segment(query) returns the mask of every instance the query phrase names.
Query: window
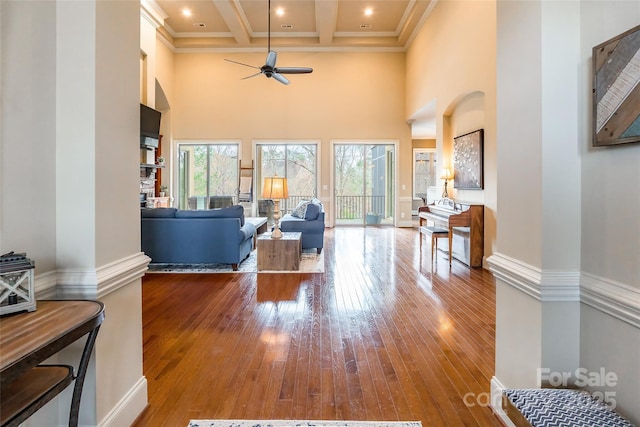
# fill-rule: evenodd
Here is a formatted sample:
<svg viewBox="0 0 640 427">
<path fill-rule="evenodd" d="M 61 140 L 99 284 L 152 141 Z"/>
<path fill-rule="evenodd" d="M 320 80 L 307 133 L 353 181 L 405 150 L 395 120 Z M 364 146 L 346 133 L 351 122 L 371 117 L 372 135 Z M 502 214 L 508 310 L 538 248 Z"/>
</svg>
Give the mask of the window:
<svg viewBox="0 0 640 427">
<path fill-rule="evenodd" d="M 218 208 L 237 204 L 238 176 L 239 167 L 238 154 L 239 149 L 238 144 L 222 143 L 209 143 L 199 144 L 183 143 L 178 145 L 179 160 L 178 171 L 178 208 L 183 209 L 203 209 Z"/>
<path fill-rule="evenodd" d="M 261 195 L 264 178 L 275 176 L 287 177 L 289 198 L 280 202 L 280 207 L 282 214 L 289 212 L 302 200 L 309 200 L 317 195 L 317 143 L 291 143 L 277 142 L 275 143 L 260 143 L 256 145 L 257 173 L 257 183 L 258 215 L 271 218 L 270 201 L 262 200 Z"/>
<path fill-rule="evenodd" d="M 435 196 L 437 181 L 436 149 L 413 149 L 413 195 L 414 199 L 432 200 Z"/>
</svg>

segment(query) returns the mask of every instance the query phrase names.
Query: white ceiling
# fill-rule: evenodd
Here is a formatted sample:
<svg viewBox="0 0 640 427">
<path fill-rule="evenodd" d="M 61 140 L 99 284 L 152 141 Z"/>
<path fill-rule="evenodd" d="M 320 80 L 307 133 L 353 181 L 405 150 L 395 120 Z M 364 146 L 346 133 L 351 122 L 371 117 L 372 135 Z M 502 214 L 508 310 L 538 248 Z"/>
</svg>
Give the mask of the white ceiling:
<svg viewBox="0 0 640 427">
<path fill-rule="evenodd" d="M 436 0 L 271 0 L 271 47 L 280 50 L 340 50 L 351 49 L 401 51 L 405 50 L 435 4 Z M 263 49 L 267 48 L 268 20 L 268 0 L 142 0 L 143 11 L 153 18 L 161 32 L 176 50 L 203 49 L 226 51 L 241 51 Z M 285 11 L 282 17 L 276 14 L 278 7 Z M 367 8 L 372 10 L 371 16 L 364 15 Z M 185 8 L 191 12 L 190 16 L 183 16 Z"/>
</svg>

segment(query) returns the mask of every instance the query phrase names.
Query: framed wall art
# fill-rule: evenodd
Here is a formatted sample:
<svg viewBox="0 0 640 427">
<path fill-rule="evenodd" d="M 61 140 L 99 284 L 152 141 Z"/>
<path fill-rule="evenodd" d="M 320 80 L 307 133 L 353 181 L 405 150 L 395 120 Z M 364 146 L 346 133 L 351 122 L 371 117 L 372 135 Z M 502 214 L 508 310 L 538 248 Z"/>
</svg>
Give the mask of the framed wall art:
<svg viewBox="0 0 640 427">
<path fill-rule="evenodd" d="M 640 142 L 640 25 L 594 47 L 592 52 L 593 62 L 593 146 L 603 146 L 635 142 Z"/>
<path fill-rule="evenodd" d="M 484 189 L 483 174 L 483 128 L 454 138 L 454 188 L 459 189 Z"/>
</svg>

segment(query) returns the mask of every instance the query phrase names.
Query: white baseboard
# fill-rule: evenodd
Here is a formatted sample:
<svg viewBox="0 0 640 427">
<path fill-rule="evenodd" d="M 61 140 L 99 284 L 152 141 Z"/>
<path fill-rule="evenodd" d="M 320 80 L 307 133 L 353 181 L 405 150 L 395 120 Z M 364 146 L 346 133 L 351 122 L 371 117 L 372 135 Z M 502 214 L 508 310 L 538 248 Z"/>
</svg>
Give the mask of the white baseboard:
<svg viewBox="0 0 640 427">
<path fill-rule="evenodd" d="M 35 287 L 36 299 L 40 300 L 49 299 L 55 299 L 57 296 L 57 274 L 55 270 L 44 273 L 36 275 L 35 280 Z"/>
<path fill-rule="evenodd" d="M 148 403 L 147 396 L 147 382 L 146 377 L 142 376 L 137 382 L 105 417 L 99 422 L 98 427 L 111 427 L 130 426 L 142 412 L 146 407 Z"/>
<path fill-rule="evenodd" d="M 491 381 L 491 405 L 494 412 L 501 420 L 507 427 L 516 427 L 513 423 L 504 412 L 502 408 L 502 393 L 505 387 L 501 384 L 499 380 L 494 376 Z"/>
</svg>

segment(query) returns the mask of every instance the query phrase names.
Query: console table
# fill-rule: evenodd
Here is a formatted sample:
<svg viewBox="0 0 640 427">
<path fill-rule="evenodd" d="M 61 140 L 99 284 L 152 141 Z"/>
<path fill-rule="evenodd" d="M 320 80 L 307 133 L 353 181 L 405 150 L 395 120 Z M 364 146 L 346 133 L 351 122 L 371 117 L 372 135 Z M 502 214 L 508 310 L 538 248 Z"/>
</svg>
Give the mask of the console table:
<svg viewBox="0 0 640 427">
<path fill-rule="evenodd" d="M 77 427 L 80 401 L 86 371 L 99 328 L 104 319 L 104 305 L 97 301 L 37 301 L 37 311 L 17 313 L 0 318 L 0 396 L 0 426 L 17 426 L 61 392 L 75 380 L 68 426 Z M 87 334 L 88 335 L 76 374 L 73 367 L 68 365 L 39 365 L 44 361 Z"/>
</svg>

